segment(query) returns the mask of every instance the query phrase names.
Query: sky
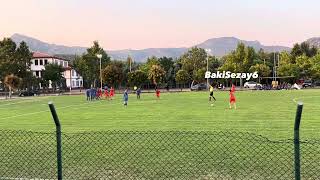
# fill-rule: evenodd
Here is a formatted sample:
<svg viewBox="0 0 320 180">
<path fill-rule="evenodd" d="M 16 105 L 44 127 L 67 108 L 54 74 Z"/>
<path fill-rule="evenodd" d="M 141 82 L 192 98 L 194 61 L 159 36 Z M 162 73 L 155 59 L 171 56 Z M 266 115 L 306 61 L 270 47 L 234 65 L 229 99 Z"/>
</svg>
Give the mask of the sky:
<svg viewBox="0 0 320 180">
<path fill-rule="evenodd" d="M 75 45 L 89 47 L 95 39 L 106 49 L 110 50 L 127 49 L 137 49 L 163 47 L 190 47 L 211 38 L 232 36 L 245 40 L 257 40 L 266 45 L 278 45 L 291 46 L 297 42 L 301 42 L 312 37 L 320 37 L 320 0 L 314 0 L 0 0 L 0 38 L 8 37 L 15 33 L 19 33 L 39 39 L 46 42 L 71 46 Z"/>
</svg>

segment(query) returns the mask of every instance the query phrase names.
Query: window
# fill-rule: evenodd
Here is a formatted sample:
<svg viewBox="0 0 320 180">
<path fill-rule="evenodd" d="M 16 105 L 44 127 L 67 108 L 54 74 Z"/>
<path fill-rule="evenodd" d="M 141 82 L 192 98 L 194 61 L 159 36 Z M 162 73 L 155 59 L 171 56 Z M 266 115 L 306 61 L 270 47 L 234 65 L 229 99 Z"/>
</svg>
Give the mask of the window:
<svg viewBox="0 0 320 180">
<path fill-rule="evenodd" d="M 36 77 L 40 77 L 40 72 L 39 71 L 35 71 Z M 35 62 L 37 62 L 36 60 Z"/>
<path fill-rule="evenodd" d="M 82 88 L 82 81 L 80 81 L 80 85 Z"/>
<path fill-rule="evenodd" d="M 79 81 L 76 81 L 76 86 L 79 87 Z"/>
<path fill-rule="evenodd" d="M 37 59 L 34 60 L 35 62 L 36 67 L 38 64 L 38 60 Z"/>
<path fill-rule="evenodd" d="M 44 61 L 45 66 L 46 65 L 48 64 L 48 60 L 46 58 Z"/>
<path fill-rule="evenodd" d="M 59 64 L 61 66 L 63 66 L 63 61 L 60 61 Z"/>
<path fill-rule="evenodd" d="M 72 81 L 72 87 L 75 87 L 75 81 Z"/>
<path fill-rule="evenodd" d="M 74 76 L 74 70 L 72 70 L 72 76 Z"/>
<path fill-rule="evenodd" d="M 64 63 L 64 67 L 67 67 L 68 66 L 68 62 L 65 61 Z"/>
<path fill-rule="evenodd" d="M 39 59 L 39 64 L 42 65 L 43 65 L 43 60 L 41 59 Z"/>
</svg>

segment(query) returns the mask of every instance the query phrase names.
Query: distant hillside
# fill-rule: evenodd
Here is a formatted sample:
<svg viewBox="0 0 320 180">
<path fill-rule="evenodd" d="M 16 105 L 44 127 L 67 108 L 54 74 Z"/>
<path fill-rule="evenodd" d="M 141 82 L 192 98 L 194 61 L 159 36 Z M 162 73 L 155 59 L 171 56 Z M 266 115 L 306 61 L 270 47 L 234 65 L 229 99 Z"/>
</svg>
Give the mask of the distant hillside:
<svg viewBox="0 0 320 180">
<path fill-rule="evenodd" d="M 238 43 L 243 42 L 246 46 L 250 46 L 254 48 L 256 50 L 263 49 L 268 52 L 277 51 L 289 51 L 291 48 L 283 46 L 266 46 L 262 45 L 259 41 L 251 41 L 241 40 L 237 38 L 233 37 L 223 37 L 219 38 L 216 38 L 210 39 L 196 46 L 207 49 L 211 49 L 211 50 L 213 54 L 218 56 L 222 56 L 230 52 L 235 49 L 236 49 Z"/>
<path fill-rule="evenodd" d="M 220 57 L 234 50 L 239 42 L 243 42 L 245 45 L 254 47 L 257 51 L 261 48 L 268 52 L 275 51 L 287 51 L 291 49 L 289 47 L 279 46 L 266 46 L 262 45 L 259 41 L 251 41 L 241 40 L 237 38 L 233 37 L 223 37 L 219 38 L 215 38 L 211 39 L 197 45 L 195 45 L 202 48 L 211 49 L 213 54 Z M 14 34 L 11 38 L 17 43 L 24 41 L 26 42 L 32 51 L 38 51 L 46 53 L 56 55 L 54 54 L 65 55 L 68 57 L 74 57 L 75 54 L 80 55 L 86 51 L 87 47 L 73 46 L 70 47 L 68 46 L 52 44 L 47 43 L 34 38 L 19 34 Z M 183 47 L 181 48 L 151 48 L 139 50 L 122 50 L 106 51 L 113 59 L 118 59 L 122 60 L 126 59 L 130 54 L 136 62 L 145 62 L 148 57 L 153 56 L 159 57 L 166 56 L 176 58 L 188 50 L 188 48 Z"/>
<path fill-rule="evenodd" d="M 305 41 L 308 43 L 312 46 L 316 46 L 316 47 L 320 48 L 320 37 L 313 37 L 315 38 L 311 38 Z"/>
<path fill-rule="evenodd" d="M 83 47 L 75 46 L 70 46 L 72 47 L 62 45 L 50 44 L 39 40 L 34 38 L 19 34 L 15 34 L 11 36 L 12 40 L 16 42 L 16 43 L 20 43 L 21 41 L 25 41 L 31 49 L 31 50 L 36 51 L 42 52 L 50 54 L 81 54 L 86 51 L 87 48 Z"/>
</svg>

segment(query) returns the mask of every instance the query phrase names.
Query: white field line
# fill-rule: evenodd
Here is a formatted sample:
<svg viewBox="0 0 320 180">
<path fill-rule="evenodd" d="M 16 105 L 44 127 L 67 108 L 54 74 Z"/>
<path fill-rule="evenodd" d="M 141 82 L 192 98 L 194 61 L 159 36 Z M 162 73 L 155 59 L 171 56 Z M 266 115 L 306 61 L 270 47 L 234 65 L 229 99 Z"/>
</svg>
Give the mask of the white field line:
<svg viewBox="0 0 320 180">
<path fill-rule="evenodd" d="M 95 102 L 87 103 L 79 104 L 66 106 L 60 107 L 55 109 L 59 110 L 57 109 L 62 109 L 74 107 L 79 106 L 75 109 L 78 109 L 87 108 L 87 106 L 83 107 L 78 107 L 84 105 L 96 104 L 96 102 L 100 102 L 102 105 L 106 105 L 107 104 L 103 104 L 99 101 L 93 101 Z M 0 118 L 0 120 L 13 118 L 18 117 L 31 115 L 47 112 L 49 112 L 49 108 L 48 110 L 39 111 L 30 113 L 18 114 L 19 115 L 10 116 L 2 118 Z"/>
<path fill-rule="evenodd" d="M 21 101 L 11 103 L 1 104 L 0 103 L 0 108 L 2 106 L 6 106 L 18 104 L 30 102 L 38 102 L 48 98 L 50 97 L 38 97 L 40 98 L 33 99 L 29 99 Z"/>
<path fill-rule="evenodd" d="M 297 103 L 296 98 L 293 98 L 292 101 L 296 104 Z"/>
<path fill-rule="evenodd" d="M 28 178 L 19 178 L 5 177 L 0 177 L 0 180 L 52 180 L 54 179 L 50 179 L 36 178 L 30 178 L 32 179 Z"/>
</svg>

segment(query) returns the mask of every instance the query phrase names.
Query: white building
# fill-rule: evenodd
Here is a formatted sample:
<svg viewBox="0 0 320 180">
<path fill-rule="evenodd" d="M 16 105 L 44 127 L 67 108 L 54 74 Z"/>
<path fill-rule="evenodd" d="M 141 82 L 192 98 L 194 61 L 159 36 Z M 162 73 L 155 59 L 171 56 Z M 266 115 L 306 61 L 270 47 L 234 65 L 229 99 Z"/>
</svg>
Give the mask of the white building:
<svg viewBox="0 0 320 180">
<path fill-rule="evenodd" d="M 36 77 L 41 77 L 43 73 L 41 72 L 45 69 L 45 65 L 54 63 L 62 66 L 65 70 L 63 74 L 63 76 L 66 80 L 66 86 L 69 88 L 82 88 L 83 86 L 83 78 L 69 65 L 69 61 L 65 59 L 47 54 L 38 52 L 33 52 L 33 57 L 31 61 L 31 70 Z"/>
</svg>

